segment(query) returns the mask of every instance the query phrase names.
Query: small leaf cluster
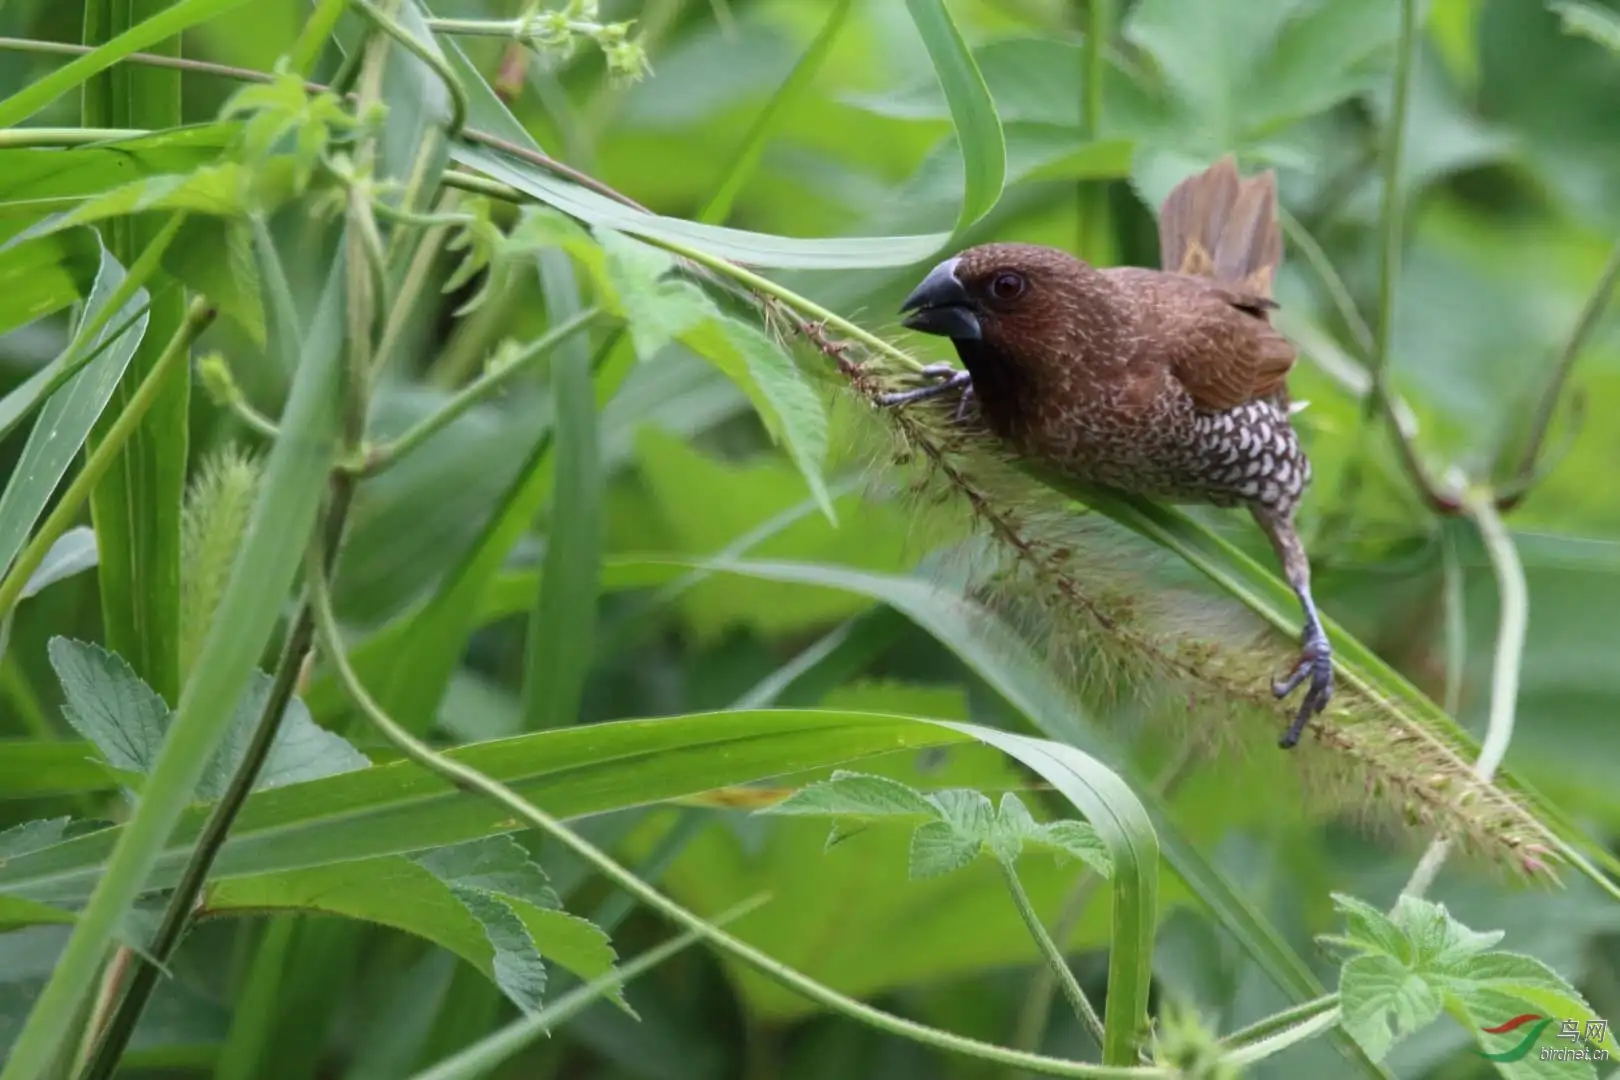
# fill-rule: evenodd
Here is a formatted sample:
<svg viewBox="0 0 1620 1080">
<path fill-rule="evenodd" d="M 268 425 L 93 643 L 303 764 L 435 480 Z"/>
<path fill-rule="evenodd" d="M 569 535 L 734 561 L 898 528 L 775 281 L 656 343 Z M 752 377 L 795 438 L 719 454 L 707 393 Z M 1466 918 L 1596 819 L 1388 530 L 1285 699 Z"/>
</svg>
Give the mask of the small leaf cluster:
<svg viewBox="0 0 1620 1080">
<path fill-rule="evenodd" d="M 829 780 L 810 784 L 761 813 L 801 816 L 827 816 L 836 818 L 825 846 L 831 847 L 884 819 L 908 819 L 916 822 L 910 846 L 909 874 L 913 880 L 936 877 L 958 870 L 986 852 L 1005 865 L 1014 864 L 1027 845 L 1076 859 L 1104 877 L 1111 876 L 1111 858 L 1092 826 L 1076 819 L 1038 823 L 1017 795 L 1006 791 L 996 805 L 983 793 L 970 789 L 947 789 L 928 794 L 889 777 L 838 770 Z"/>
<path fill-rule="evenodd" d="M 1374 1060 L 1383 1060 L 1395 1042 L 1431 1024 L 1445 1011 L 1477 1037 L 1482 1054 L 1499 1054 L 1514 1049 L 1531 1032 L 1527 1027 L 1496 1033 L 1485 1031 L 1526 1013 L 1579 1025 L 1583 1034 L 1598 1017 L 1576 990 L 1555 971 L 1534 957 L 1492 948 L 1505 936 L 1501 931 L 1477 932 L 1460 923 L 1440 904 L 1404 895 L 1388 915 L 1358 899 L 1336 894 L 1333 901 L 1346 918 L 1345 933 L 1322 939 L 1347 954 L 1339 980 L 1343 1026 Z M 1543 1060 L 1533 1051 L 1516 1061 L 1497 1063 L 1503 1075 L 1514 1077 L 1593 1077 L 1591 1062 L 1575 1060 Z M 1600 1040 L 1612 1054 L 1616 1047 L 1605 1023 Z"/>
</svg>

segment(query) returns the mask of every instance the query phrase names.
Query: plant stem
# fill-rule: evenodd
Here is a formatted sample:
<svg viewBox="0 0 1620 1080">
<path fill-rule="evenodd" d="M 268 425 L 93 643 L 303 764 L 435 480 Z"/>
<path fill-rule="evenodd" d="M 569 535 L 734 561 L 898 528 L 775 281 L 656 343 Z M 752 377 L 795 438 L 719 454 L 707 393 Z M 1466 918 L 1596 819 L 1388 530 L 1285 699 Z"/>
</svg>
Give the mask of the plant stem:
<svg viewBox="0 0 1620 1080">
<path fill-rule="evenodd" d="M 1380 270 L 1377 319 L 1369 365 L 1375 386 L 1386 379 L 1392 344 L 1404 228 L 1401 178 L 1411 79 L 1417 47 L 1417 0 L 1401 0 L 1399 36 L 1391 106 L 1382 159 L 1382 202 L 1380 216 Z M 1371 398 L 1364 406 L 1364 419 L 1370 419 L 1378 403 Z"/>
<path fill-rule="evenodd" d="M 358 708 L 405 756 L 464 791 L 490 799 L 553 838 L 648 907 L 701 936 L 768 977 L 818 1003 L 879 1030 L 942 1050 L 988 1061 L 1017 1066 L 1046 1075 L 1126 1080 L 1133 1078 L 1171 1080 L 1165 1069 L 1090 1065 L 1010 1050 L 898 1018 L 834 991 L 725 932 L 649 886 L 589 842 L 499 782 L 454 759 L 438 753 L 404 729 L 383 711 L 369 695 L 349 662 L 331 608 L 330 591 L 323 574 L 311 574 L 311 597 L 321 644 L 340 681 Z"/>
<path fill-rule="evenodd" d="M 248 798 L 279 731 L 313 641 L 314 625 L 307 601 L 302 604 L 286 640 L 264 706 L 256 722 L 254 734 L 224 794 L 209 817 L 165 909 L 164 916 L 148 950 L 149 959 L 139 958 L 130 984 L 79 1080 L 107 1080 L 112 1076 L 165 965 L 178 946 L 198 904 L 210 870 L 240 809 Z M 334 476 L 323 557 L 328 566 L 335 563 L 342 527 L 353 499 L 354 482 L 339 474 Z"/>
<path fill-rule="evenodd" d="M 1019 1013 L 1013 1043 L 1018 1049 L 1036 1051 L 1045 1033 L 1053 998 L 1057 988 L 1057 973 L 1047 965 L 1036 971 Z M 1059 915 L 1054 936 L 1058 940 L 1067 940 L 1083 916 L 1102 879 L 1094 872 L 1089 870 L 1081 874 Z M 1160 799 L 1168 799 L 1191 772 L 1199 756 L 1195 745 L 1188 741 L 1154 779 L 1151 788 Z"/>
<path fill-rule="evenodd" d="M 1334 992 L 1279 1012 L 1229 1034 L 1220 1040 L 1222 1046 L 1229 1049 L 1235 1049 L 1258 1042 L 1277 1032 L 1307 1020 L 1329 1009 L 1337 1008 L 1340 1003 L 1339 993 Z"/>
<path fill-rule="evenodd" d="M 451 100 L 451 116 L 446 126 L 446 134 L 453 138 L 465 127 L 469 106 L 468 93 L 442 56 L 411 34 L 390 15 L 369 0 L 348 0 L 351 6 L 366 16 L 374 25 L 433 71 L 444 85 Z"/>
<path fill-rule="evenodd" d="M 91 491 L 112 464 L 164 388 L 163 380 L 176 365 L 185 361 L 192 343 L 215 318 L 216 310 L 200 297 L 193 302 L 183 323 L 127 404 L 29 543 L 18 556 L 9 573 L 0 584 L 0 618 L 11 611 L 29 580 L 56 541 L 72 524 Z"/>
<path fill-rule="evenodd" d="M 1528 618 L 1528 593 L 1523 568 L 1514 544 L 1496 508 L 1493 494 L 1472 488 L 1464 496 L 1464 509 L 1476 522 L 1497 579 L 1500 609 L 1493 667 L 1491 702 L 1486 732 L 1473 770 L 1484 782 L 1490 782 L 1505 757 L 1515 729 L 1515 712 Z M 1425 895 L 1448 855 L 1451 843 L 1447 836 L 1436 837 L 1420 860 L 1402 894 L 1418 897 Z"/>
<path fill-rule="evenodd" d="M 1064 956 L 1061 949 L 1047 931 L 1021 883 L 1014 866 L 1010 861 L 997 859 L 1004 881 L 1020 915 L 1077 1016 L 1087 1027 L 1096 1040 L 1099 1047 L 1105 1045 L 1106 1036 L 1102 1020 L 1089 1001 Z"/>
<path fill-rule="evenodd" d="M 488 371 L 456 393 L 445 405 L 392 441 L 366 453 L 356 470 L 361 476 L 372 476 L 393 465 L 451 423 L 473 406 L 503 386 L 517 374 L 545 356 L 558 345 L 602 314 L 601 308 L 593 307 L 584 310 L 554 327 L 511 359 Z"/>
<path fill-rule="evenodd" d="M 1311 1019 L 1262 1040 L 1244 1045 L 1228 1053 L 1224 1059 L 1227 1064 L 1240 1067 L 1251 1065 L 1274 1055 L 1290 1047 L 1313 1038 L 1338 1024 L 1341 1018 L 1341 1009 L 1336 1005 Z"/>
<path fill-rule="evenodd" d="M 1593 289 L 1588 295 L 1574 326 L 1559 352 L 1555 365 L 1536 407 L 1526 441 L 1513 474 L 1519 488 L 1527 489 L 1534 480 L 1538 461 L 1560 399 L 1576 362 L 1595 331 L 1620 281 L 1620 241 L 1612 249 Z M 1516 502 L 1525 492 L 1521 489 L 1513 497 Z"/>
</svg>

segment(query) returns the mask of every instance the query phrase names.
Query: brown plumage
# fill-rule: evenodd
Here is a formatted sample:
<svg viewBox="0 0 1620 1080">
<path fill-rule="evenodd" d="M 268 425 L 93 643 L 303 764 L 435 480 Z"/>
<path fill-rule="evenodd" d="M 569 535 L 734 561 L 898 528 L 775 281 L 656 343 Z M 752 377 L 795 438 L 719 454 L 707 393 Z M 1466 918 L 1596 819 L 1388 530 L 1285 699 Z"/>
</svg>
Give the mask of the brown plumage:
<svg viewBox="0 0 1620 1080">
<path fill-rule="evenodd" d="M 1310 476 L 1310 466 L 1290 423 L 1286 378 L 1296 359 L 1295 349 L 1269 321 L 1271 285 L 1282 255 L 1272 173 L 1241 180 L 1230 156 L 1176 186 L 1160 210 L 1161 269 L 1094 267 L 1058 249 L 1028 244 L 987 244 L 969 249 L 935 267 L 904 304 L 907 327 L 950 337 L 966 369 L 930 368 L 939 385 L 887 396 L 885 404 L 898 405 L 961 388 L 963 409 L 975 401 L 987 426 L 1017 452 L 1084 480 L 1167 502 L 1247 506 L 1271 541 L 1305 612 L 1301 662 L 1273 691 L 1282 698 L 1309 678 L 1311 687 L 1280 745 L 1293 747 L 1309 718 L 1324 709 L 1332 693 L 1331 652 L 1310 594 L 1310 567 L 1292 520 Z"/>
</svg>

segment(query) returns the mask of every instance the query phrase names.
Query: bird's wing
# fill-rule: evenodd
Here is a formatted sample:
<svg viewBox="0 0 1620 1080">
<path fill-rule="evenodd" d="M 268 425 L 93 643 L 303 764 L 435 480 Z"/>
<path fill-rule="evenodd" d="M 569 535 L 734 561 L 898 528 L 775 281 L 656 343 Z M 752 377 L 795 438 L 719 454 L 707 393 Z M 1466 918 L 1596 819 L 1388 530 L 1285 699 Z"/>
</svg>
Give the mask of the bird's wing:
<svg viewBox="0 0 1620 1080">
<path fill-rule="evenodd" d="M 1277 304 L 1263 295 L 1201 277 L 1134 268 L 1120 268 L 1114 272 L 1138 299 L 1138 315 L 1156 330 L 1151 336 L 1158 353 L 1152 360 L 1164 364 L 1202 410 L 1223 411 L 1257 399 L 1274 398 L 1286 393 L 1286 378 L 1297 357 L 1295 347 L 1270 323 L 1268 314 Z"/>
</svg>

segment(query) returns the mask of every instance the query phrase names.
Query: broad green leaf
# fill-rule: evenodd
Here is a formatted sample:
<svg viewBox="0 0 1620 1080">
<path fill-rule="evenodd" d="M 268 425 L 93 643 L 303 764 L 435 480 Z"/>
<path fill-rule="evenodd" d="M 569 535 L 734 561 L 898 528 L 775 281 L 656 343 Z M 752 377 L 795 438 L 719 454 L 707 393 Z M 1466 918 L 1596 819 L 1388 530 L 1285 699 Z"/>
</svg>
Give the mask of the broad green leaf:
<svg viewBox="0 0 1620 1080">
<path fill-rule="evenodd" d="M 1341 996 L 1345 1027 L 1374 1060 L 1382 1060 L 1395 1042 L 1427 1026 L 1440 1017 L 1441 999 L 1436 988 L 1394 957 L 1382 955 L 1353 957 L 1341 971 Z"/>
<path fill-rule="evenodd" d="M 434 942 L 467 959 L 498 984 L 522 1009 L 537 1006 L 546 983 L 542 955 L 588 979 L 611 969 L 614 955 L 604 936 L 588 923 L 573 927 L 568 916 L 504 892 L 479 887 L 425 865 L 430 855 L 413 858 L 395 855 L 270 874 L 231 878 L 209 885 L 205 905 L 213 914 L 257 914 L 265 910 L 318 911 L 392 926 Z"/>
<path fill-rule="evenodd" d="M 49 198 L 96 196 L 143 178 L 166 174 L 183 174 L 216 160 L 238 135 L 239 125 L 226 123 L 209 123 L 182 127 L 76 147 L 44 149 L 28 148 L 0 149 L 0 205 Z M 7 226 L 17 219 L 9 211 L 3 218 Z"/>
<path fill-rule="evenodd" d="M 1351 896 L 1335 895 L 1335 903 L 1348 922 L 1345 936 L 1326 939 L 1354 953 L 1344 964 L 1339 985 L 1346 1027 L 1374 1060 L 1383 1058 L 1394 1043 L 1433 1023 L 1443 1008 L 1464 1017 L 1498 1016 L 1474 1033 L 1485 1053 L 1500 1054 L 1521 1043 L 1533 1046 L 1538 1031 L 1483 1031 L 1512 1016 L 1540 1011 L 1585 1030 L 1586 1021 L 1599 1019 L 1566 979 L 1535 958 L 1491 948 L 1504 937 L 1500 932 L 1477 932 L 1457 921 L 1443 905 L 1403 895 L 1387 916 Z M 1605 1024 L 1596 1042 L 1613 1042 Z M 1558 1070 L 1545 1075 L 1592 1075 Z"/>
<path fill-rule="evenodd" d="M 446 884 L 498 893 L 524 900 L 545 908 L 558 908 L 560 903 L 544 871 L 513 838 L 504 835 L 435 849 L 415 857 L 415 861 Z"/>
<path fill-rule="evenodd" d="M 784 350 L 752 325 L 724 316 L 715 316 L 680 336 L 683 344 L 715 364 L 745 391 L 772 436 L 784 445 L 824 513 L 832 520 L 837 519 L 821 472 L 827 449 L 826 417 L 819 397 Z"/>
<path fill-rule="evenodd" d="M 450 892 L 481 925 L 492 952 L 490 963 L 493 979 L 506 995 L 524 1011 L 534 1011 L 542 999 L 546 984 L 546 970 L 520 917 L 512 904 L 498 895 L 476 889 L 464 889 L 451 885 Z"/>
<path fill-rule="evenodd" d="M 113 768 L 147 776 L 161 748 L 170 722 L 169 707 L 139 678 L 122 658 L 95 644 L 57 637 L 48 644 L 48 654 L 66 699 L 62 712 L 70 725 L 93 744 Z"/>
<path fill-rule="evenodd" d="M 91 229 L 75 229 L 31 240 L 9 243 L 0 248 L 0 333 L 7 333 L 57 311 L 83 297 L 89 296 L 99 275 L 103 257 L 100 242 Z M 7 395 L 1 415 L 14 409 L 12 398 L 37 393 L 48 377 L 48 368 L 35 373 L 28 381 Z M 8 430 L 15 421 L 7 417 L 0 430 Z"/>
<path fill-rule="evenodd" d="M 934 821 L 919 825 L 912 833 L 908 874 L 914 880 L 924 880 L 953 872 L 971 863 L 979 854 L 983 845 L 983 838 L 965 832 L 950 822 Z"/>
<path fill-rule="evenodd" d="M 1451 1011 L 1455 1020 L 1467 1027 L 1481 1044 L 1469 1056 L 1489 1054 L 1496 1074 L 1507 1080 L 1596 1080 L 1598 1064 L 1584 1058 L 1588 1052 L 1576 1039 L 1562 1036 L 1563 1013 L 1556 1013 L 1504 1030 L 1500 1030 L 1526 1014 L 1522 998 L 1488 989 L 1483 989 L 1470 996 L 1466 1002 L 1453 1003 Z M 1585 1029 L 1578 1019 L 1574 1025 L 1577 1033 Z M 1498 1033 L 1488 1032 L 1487 1028 L 1499 1029 Z"/>
<path fill-rule="evenodd" d="M 1381 79 L 1391 59 L 1398 26 L 1398 6 L 1390 0 L 1331 0 L 1304 6 L 1292 0 L 1224 0 L 1189 6 L 1170 0 L 1147 0 L 1133 7 L 1124 24 L 1125 37 L 1154 61 L 1175 117 L 1173 130 L 1154 136 L 1164 146 L 1207 157 L 1248 144 L 1364 91 Z"/>
<path fill-rule="evenodd" d="M 60 841 L 71 820 L 65 817 L 26 822 L 0 832 L 0 860 L 9 859 L 41 848 Z"/>
<path fill-rule="evenodd" d="M 146 331 L 146 290 L 138 290 L 88 347 L 106 346 L 96 358 L 76 373 L 46 401 L 0 498 L 0 567 L 9 567 L 111 398 Z M 123 267 L 103 248 L 100 268 L 81 324 L 107 303 L 112 292 L 124 276 Z M 66 351 L 51 363 L 65 363 Z"/>
<path fill-rule="evenodd" d="M 994 101 L 961 33 L 942 0 L 907 0 L 907 7 L 925 45 L 948 104 L 962 157 L 965 181 L 962 205 L 956 223 L 957 236 L 988 213 L 999 200 L 1006 173 L 1005 144 Z"/>
<path fill-rule="evenodd" d="M 371 762 L 340 735 L 315 725 L 302 701 L 295 694 L 284 709 L 276 737 L 254 783 L 253 790 L 266 790 L 366 768 Z M 223 796 L 246 753 L 270 695 L 273 679 L 262 671 L 255 671 L 233 717 L 233 722 L 197 788 L 197 798 L 210 802 Z"/>
<path fill-rule="evenodd" d="M 150 772 L 173 720 L 167 705 L 135 675 L 122 658 L 98 646 L 59 637 L 51 639 L 48 652 L 67 699 L 63 712 L 74 729 L 93 743 L 112 767 L 145 776 Z M 316 726 L 297 697 L 290 700 L 271 748 L 253 788 L 263 790 L 367 767 L 369 762 L 341 736 Z M 211 802 L 222 797 L 251 742 L 273 682 L 263 672 L 256 672 L 234 714 L 232 725 L 196 788 L 196 799 Z"/>
<path fill-rule="evenodd" d="M 102 762 L 93 744 L 79 741 L 29 741 L 18 739 L 0 739 L 0 799 L 23 799 L 45 796 L 114 790 L 118 783 Z"/>
<path fill-rule="evenodd" d="M 67 817 L 26 822 L 0 832 L 0 866 L 8 859 L 54 844 L 61 839 L 69 823 Z M 0 931 L 22 926 L 69 922 L 73 921 L 71 913 L 31 900 L 7 896 L 0 898 Z M 0 983 L 7 981 L 1 974 Z"/>
</svg>

